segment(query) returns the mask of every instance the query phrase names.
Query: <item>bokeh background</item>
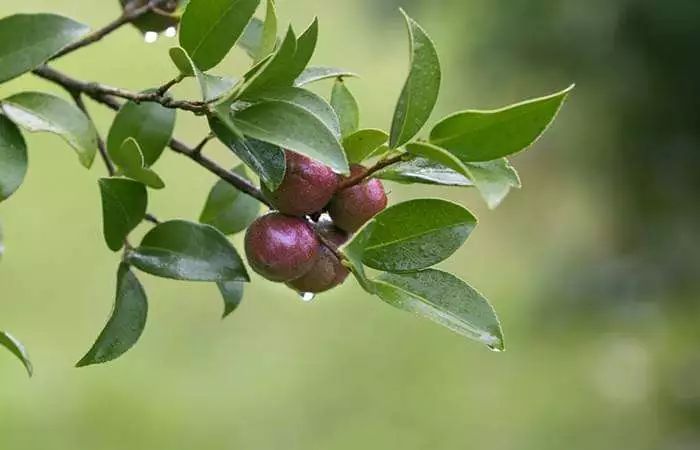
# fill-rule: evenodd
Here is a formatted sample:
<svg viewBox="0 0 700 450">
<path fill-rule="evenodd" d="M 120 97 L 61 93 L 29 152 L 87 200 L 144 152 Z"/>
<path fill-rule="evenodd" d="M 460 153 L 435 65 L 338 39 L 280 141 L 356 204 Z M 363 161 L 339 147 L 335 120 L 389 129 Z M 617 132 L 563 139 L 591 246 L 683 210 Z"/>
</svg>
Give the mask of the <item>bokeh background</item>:
<svg viewBox="0 0 700 450">
<path fill-rule="evenodd" d="M 700 304 L 700 90 L 698 86 L 700 3 L 695 0 L 449 0 L 434 2 L 387 0 L 334 1 L 278 0 L 279 15 L 301 29 L 317 14 L 321 21 L 321 41 L 313 63 L 351 67 L 363 77 L 348 83 L 362 104 L 362 125 L 387 128 L 408 64 L 404 25 L 396 7 L 403 6 L 429 31 L 439 47 L 445 75 L 442 95 L 434 118 L 461 108 L 490 108 L 553 92 L 575 81 L 578 85 L 553 127 L 534 149 L 513 159 L 525 184 L 496 210 L 488 212 L 473 191 L 390 185 L 392 202 L 417 195 L 444 196 L 463 202 L 478 214 L 481 223 L 464 248 L 444 264 L 490 297 L 503 321 L 509 351 L 495 354 L 427 321 L 396 310 L 363 293 L 352 281 L 308 304 L 283 287 L 254 278 L 237 313 L 220 321 L 221 303 L 215 286 L 172 282 L 141 275 L 150 299 L 149 324 L 137 347 L 113 364 L 79 370 L 72 366 L 94 341 L 112 307 L 117 258 L 102 242 L 99 192 L 95 180 L 105 172 L 99 163 L 86 172 L 61 139 L 47 135 L 30 135 L 30 172 L 21 190 L 0 208 L 7 252 L 0 265 L 0 326 L 21 338 L 30 350 L 37 372 L 31 381 L 7 352 L 0 354 L 0 448 L 5 449 L 458 449 L 700 449 Z M 176 41 L 164 37 L 148 45 L 135 29 L 124 28 L 97 45 L 58 61 L 55 66 L 78 77 L 138 89 L 152 87 L 175 75 L 166 51 Z M 197 218 L 213 177 L 180 156 L 168 152 L 157 165 L 169 188 L 152 194 L 151 211 L 163 218 Z M 118 15 L 118 1 L 25 0 L 0 2 L 0 16 L 18 12 L 59 12 L 97 27 Z M 0 96 L 29 88 L 66 94 L 30 75 L 0 86 Z M 179 114 L 177 135 L 194 144 L 205 132 L 203 121 Z M 240 73 L 249 61 L 238 49 L 217 70 L 221 73 Z M 102 133 L 109 128 L 110 112 L 90 104 Z M 222 162 L 232 166 L 234 158 L 217 144 L 208 150 Z M 187 84 L 174 92 L 194 97 L 195 87 Z"/>
</svg>

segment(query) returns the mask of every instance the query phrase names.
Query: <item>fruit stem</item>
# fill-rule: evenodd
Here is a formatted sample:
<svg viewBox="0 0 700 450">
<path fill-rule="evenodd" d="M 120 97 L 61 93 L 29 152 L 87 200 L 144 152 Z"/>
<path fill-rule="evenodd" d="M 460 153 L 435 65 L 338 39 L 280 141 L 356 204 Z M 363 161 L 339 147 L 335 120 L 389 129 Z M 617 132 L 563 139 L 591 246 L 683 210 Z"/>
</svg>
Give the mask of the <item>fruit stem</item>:
<svg viewBox="0 0 700 450">
<path fill-rule="evenodd" d="M 348 188 L 357 185 L 377 172 L 393 164 L 410 159 L 413 156 L 405 152 L 403 152 L 394 156 L 380 160 L 374 165 L 368 168 L 354 177 L 351 177 L 341 182 L 338 188 L 340 190 Z"/>
</svg>

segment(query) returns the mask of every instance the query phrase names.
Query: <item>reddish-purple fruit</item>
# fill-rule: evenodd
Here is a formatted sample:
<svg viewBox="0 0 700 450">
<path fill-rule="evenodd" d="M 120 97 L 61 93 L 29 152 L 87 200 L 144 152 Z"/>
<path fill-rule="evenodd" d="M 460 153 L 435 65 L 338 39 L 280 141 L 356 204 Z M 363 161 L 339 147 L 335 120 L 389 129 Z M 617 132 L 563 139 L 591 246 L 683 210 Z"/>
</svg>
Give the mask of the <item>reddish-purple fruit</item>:
<svg viewBox="0 0 700 450">
<path fill-rule="evenodd" d="M 285 175 L 280 185 L 275 191 L 271 191 L 263 185 L 262 191 L 276 209 L 285 214 L 301 216 L 317 212 L 323 209 L 336 191 L 338 184 L 338 176 L 328 166 L 292 151 L 285 150 L 286 164 L 286 170 Z"/>
<path fill-rule="evenodd" d="M 299 292 L 320 293 L 331 289 L 343 283 L 349 273 L 347 269 L 330 249 L 321 243 L 318 250 L 319 256 L 312 268 L 304 275 L 297 279 L 287 282 L 287 285 Z M 319 225 L 319 232 L 327 239 L 337 247 L 342 245 L 348 240 L 348 235 L 343 231 L 334 226 L 331 222 L 324 222 Z"/>
<path fill-rule="evenodd" d="M 250 225 L 245 235 L 245 249 L 248 261 L 253 270 L 264 277 L 272 281 L 286 282 L 302 276 L 312 268 L 318 257 L 319 242 L 314 232 L 306 222 L 302 219 L 273 212 L 259 218 Z"/>
<path fill-rule="evenodd" d="M 387 197 L 382 183 L 376 179 L 368 179 L 360 183 L 350 187 L 341 190 L 336 193 L 329 204 L 328 211 L 336 226 L 348 232 L 354 232 L 387 206 Z M 351 177 L 356 176 L 363 172 L 365 168 L 359 165 L 353 165 L 351 168 Z"/>
</svg>

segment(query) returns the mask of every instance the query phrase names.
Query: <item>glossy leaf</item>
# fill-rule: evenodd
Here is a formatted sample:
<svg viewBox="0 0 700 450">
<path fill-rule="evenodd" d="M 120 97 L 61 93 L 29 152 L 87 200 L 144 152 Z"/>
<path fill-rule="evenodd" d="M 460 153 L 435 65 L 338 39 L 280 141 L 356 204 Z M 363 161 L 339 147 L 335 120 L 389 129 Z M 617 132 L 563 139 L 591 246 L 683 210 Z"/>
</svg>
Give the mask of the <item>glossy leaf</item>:
<svg viewBox="0 0 700 450">
<path fill-rule="evenodd" d="M 294 85 L 298 87 L 321 80 L 341 77 L 345 78 L 350 77 L 357 77 L 358 75 L 353 72 L 344 69 L 331 67 L 326 67 L 315 66 L 311 67 L 308 67 L 302 71 L 294 81 Z"/>
<path fill-rule="evenodd" d="M 407 161 L 405 161 L 394 164 L 374 174 L 376 178 L 407 184 L 412 183 L 452 186 L 474 186 L 473 182 L 469 179 L 457 172 L 436 162 L 421 157 L 417 157 Z"/>
<path fill-rule="evenodd" d="M 162 189 L 165 185 L 161 178 L 151 169 L 146 167 L 142 153 L 139 144 L 132 138 L 127 138 L 122 144 L 118 152 L 114 152 L 110 154 L 114 162 L 121 170 L 123 174 L 127 177 L 140 182 L 154 189 Z"/>
<path fill-rule="evenodd" d="M 183 76 L 190 77 L 195 77 L 199 85 L 203 100 L 208 102 L 217 99 L 232 89 L 235 84 L 235 80 L 205 73 L 198 69 L 194 64 L 185 50 L 180 47 L 174 47 L 169 50 L 171 59 Z"/>
<path fill-rule="evenodd" d="M 25 347 L 20 341 L 10 334 L 4 331 L 0 331 L 0 346 L 4 347 L 8 350 L 20 360 L 24 366 L 29 376 L 31 377 L 33 373 L 33 367 Z"/>
<path fill-rule="evenodd" d="M 421 156 L 451 169 L 466 177 L 470 177 L 468 171 L 464 164 L 457 158 L 447 151 L 431 144 L 420 142 L 422 143 L 410 143 L 406 145 L 406 150 L 413 155 Z"/>
<path fill-rule="evenodd" d="M 32 70 L 49 60 L 54 55 L 65 47 L 86 35 L 90 31 L 87 26 L 65 17 L 52 14 L 17 14 L 0 19 L 0 83 L 7 81 Z"/>
<path fill-rule="evenodd" d="M 396 148 L 406 143 L 418 133 L 427 121 L 436 103 L 441 83 L 441 71 L 437 52 L 433 43 L 424 30 L 412 19 L 402 11 L 407 23 L 409 35 L 411 60 L 409 73 L 396 106 L 390 134 L 390 148 Z"/>
<path fill-rule="evenodd" d="M 104 363 L 116 359 L 133 347 L 140 337 L 145 327 L 147 318 L 148 306 L 146 294 L 142 286 L 127 264 L 120 264 L 117 275 L 117 284 L 115 302 L 110 318 L 94 344 L 84 357 L 75 366 L 82 367 L 90 365 Z"/>
<path fill-rule="evenodd" d="M 370 221 L 354 235 L 352 239 L 339 249 L 341 253 L 345 258 L 344 263 L 354 276 L 362 288 L 367 292 L 373 294 L 375 290 L 373 282 L 367 277 L 363 263 L 364 251 L 371 237 L 374 226 L 374 222 Z"/>
<path fill-rule="evenodd" d="M 31 132 L 47 132 L 54 133 L 60 136 L 75 149 L 82 165 L 89 168 L 93 161 L 97 151 L 97 134 L 95 128 L 83 112 L 74 105 L 60 98 L 47 94 L 35 92 L 24 92 L 2 100 L 2 109 L 6 116 L 23 128 Z"/>
<path fill-rule="evenodd" d="M 258 48 L 253 61 L 258 62 L 274 51 L 277 41 L 277 18 L 274 0 L 267 0 L 266 11 L 266 15 L 261 34 Z"/>
<path fill-rule="evenodd" d="M 359 163 L 373 156 L 378 156 L 376 151 L 388 141 L 388 134 L 381 130 L 377 129 L 361 129 L 347 136 L 343 141 L 343 146 L 350 163 Z"/>
<path fill-rule="evenodd" d="M 108 247 L 113 251 L 117 251 L 121 249 L 128 234 L 136 228 L 145 217 L 147 206 L 147 194 L 145 186 L 141 182 L 118 178 L 101 178 L 99 182 L 102 200 L 104 237 Z"/>
<path fill-rule="evenodd" d="M 286 79 L 289 85 L 293 84 L 295 79 L 301 75 L 306 68 L 314 53 L 317 45 L 318 37 L 318 20 L 316 17 L 309 27 L 297 39 L 295 55 Z"/>
<path fill-rule="evenodd" d="M 175 109 L 164 107 L 156 102 L 143 102 L 138 104 L 129 100 L 121 108 L 115 117 L 109 132 L 107 140 L 108 152 L 112 155 L 119 152 L 122 145 L 127 138 L 133 138 L 138 144 L 143 156 L 145 167 L 151 167 L 159 158 L 171 139 L 175 124 L 176 116 Z"/>
<path fill-rule="evenodd" d="M 22 135 L 16 125 L 4 116 L 0 115 L 0 202 L 5 200 L 17 190 L 23 181 L 27 171 L 28 162 L 26 145 Z"/>
<path fill-rule="evenodd" d="M 332 91 L 330 103 L 332 107 L 335 111 L 339 119 L 342 137 L 346 137 L 358 130 L 359 126 L 359 108 L 358 103 L 341 78 L 338 78 L 335 82 Z"/>
<path fill-rule="evenodd" d="M 212 225 L 224 234 L 228 235 L 237 233 L 247 228 L 258 215 L 260 210 L 260 205 L 259 201 L 243 193 L 223 180 L 218 180 L 211 190 L 199 219 L 201 223 Z M 243 165 L 239 165 L 231 171 L 252 182 Z"/>
<path fill-rule="evenodd" d="M 237 281 L 231 281 L 227 282 L 220 282 L 216 284 L 221 294 L 224 301 L 224 309 L 223 318 L 225 318 L 238 308 L 243 297 L 244 283 Z"/>
<path fill-rule="evenodd" d="M 372 220 L 374 227 L 371 235 L 364 249 L 363 261 L 368 267 L 391 272 L 406 272 L 424 269 L 440 262 L 452 255 L 466 240 L 476 225 L 477 220 L 467 209 L 455 203 L 439 199 L 416 199 L 394 205 L 380 213 Z"/>
<path fill-rule="evenodd" d="M 383 300 L 394 307 L 423 316 L 459 334 L 487 345 L 492 349 L 502 351 L 504 347 L 503 335 L 499 321 L 492 307 L 484 297 L 465 282 L 451 274 L 433 269 L 428 269 L 423 271 L 405 274 L 384 273 L 374 280 L 377 295 Z"/>
<path fill-rule="evenodd" d="M 276 145 L 305 155 L 326 164 L 337 172 L 345 174 L 349 173 L 348 164 L 342 147 L 333 133 L 317 116 L 311 113 L 306 109 L 290 103 L 281 101 L 265 101 L 253 105 L 234 114 L 233 121 L 236 127 L 242 131 L 246 136 Z"/>
<path fill-rule="evenodd" d="M 431 143 L 446 149 L 464 162 L 476 162 L 494 160 L 521 151 L 535 142 L 553 120 L 573 86 L 562 91 L 548 96 L 527 101 L 497 110 L 485 111 L 470 110 L 456 113 L 440 121 L 432 130 L 430 136 Z"/>
<path fill-rule="evenodd" d="M 294 79 L 293 70 L 293 64 L 296 51 L 296 38 L 290 26 L 283 41 L 275 53 L 271 56 L 263 60 L 244 75 L 244 81 L 240 88 L 235 93 L 235 97 L 243 99 L 254 99 L 258 98 L 260 94 L 266 90 L 282 87 L 286 87 L 292 85 Z"/>
<path fill-rule="evenodd" d="M 485 201 L 490 209 L 496 208 L 508 194 L 513 187 L 517 188 L 521 187 L 520 179 L 516 171 L 505 158 L 492 161 L 469 163 L 465 164 L 471 178 L 479 191 L 480 195 Z"/>
<path fill-rule="evenodd" d="M 240 138 L 223 122 L 216 119 L 210 119 L 210 127 L 219 140 L 231 150 L 244 163 L 254 172 L 269 189 L 273 191 L 277 189 L 284 177 L 286 168 L 284 151 L 279 147 L 269 143 L 250 138 Z"/>
<path fill-rule="evenodd" d="M 339 119 L 331 105 L 324 99 L 318 95 L 310 91 L 296 87 L 286 87 L 265 91 L 260 97 L 265 100 L 276 100 L 288 102 L 305 109 L 309 112 L 313 114 L 325 124 L 327 128 L 331 130 L 338 139 L 341 135 Z"/>
<path fill-rule="evenodd" d="M 232 245 L 220 231 L 209 225 L 199 224 L 182 220 L 172 220 L 158 225 L 146 234 L 139 247 L 128 253 L 128 261 L 140 270 L 156 276 L 180 280 L 217 282 L 224 281 L 249 281 L 248 275 L 240 257 Z"/>
<path fill-rule="evenodd" d="M 228 53 L 238 39 L 257 8 L 260 0 L 191 0 L 186 9 L 181 21 L 179 37 L 180 46 L 188 53 L 195 64 L 201 71 L 206 71 L 217 65 Z"/>
</svg>

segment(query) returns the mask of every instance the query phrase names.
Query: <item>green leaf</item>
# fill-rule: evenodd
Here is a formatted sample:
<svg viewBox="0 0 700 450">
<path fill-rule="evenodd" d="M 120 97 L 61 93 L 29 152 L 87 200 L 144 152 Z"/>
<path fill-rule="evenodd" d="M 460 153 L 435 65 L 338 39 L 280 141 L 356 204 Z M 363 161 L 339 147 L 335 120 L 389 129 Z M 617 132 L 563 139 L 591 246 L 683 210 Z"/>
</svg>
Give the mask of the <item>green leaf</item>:
<svg viewBox="0 0 700 450">
<path fill-rule="evenodd" d="M 145 217 L 147 206 L 147 194 L 145 186 L 139 182 L 126 179 L 114 178 L 101 178 L 99 182 L 102 200 L 104 236 L 108 247 L 113 251 L 117 251 L 121 249 L 128 234 L 136 228 Z"/>
<path fill-rule="evenodd" d="M 140 147 L 134 138 L 128 137 L 122 144 L 118 152 L 112 152 L 110 155 L 115 163 L 126 177 L 131 178 L 155 189 L 162 189 L 165 185 L 161 178 L 151 169 L 144 166 L 144 158 Z"/>
<path fill-rule="evenodd" d="M 243 48 L 251 59 L 255 60 L 259 52 L 260 44 L 262 40 L 264 25 L 263 21 L 255 17 L 253 17 L 248 23 L 236 44 L 240 47 Z"/>
<path fill-rule="evenodd" d="M 192 0 L 186 9 L 181 21 L 179 37 L 180 46 L 188 53 L 195 64 L 201 71 L 206 71 L 214 67 L 225 57 L 241 35 L 244 29 L 256 10 L 260 0 Z"/>
<path fill-rule="evenodd" d="M 374 280 L 377 295 L 383 300 L 394 307 L 423 316 L 459 334 L 487 345 L 493 350 L 504 351 L 503 335 L 499 321 L 492 307 L 484 297 L 465 282 L 451 274 L 433 269 L 407 274 L 383 274 Z"/>
<path fill-rule="evenodd" d="M 361 129 L 347 136 L 343 141 L 343 146 L 347 155 L 348 159 L 350 163 L 359 163 L 373 156 L 378 156 L 376 151 L 387 142 L 389 137 L 387 133 L 378 129 Z"/>
<path fill-rule="evenodd" d="M 5 200 L 17 190 L 23 181 L 27 171 L 28 162 L 26 144 L 19 130 L 16 125 L 4 116 L 0 115 L 0 202 Z"/>
<path fill-rule="evenodd" d="M 397 163 L 390 166 L 374 174 L 374 177 L 405 184 L 416 183 L 435 185 L 456 186 L 464 186 L 468 187 L 474 185 L 472 181 L 459 173 L 440 164 L 421 157 L 417 157 L 410 160 Z"/>
<path fill-rule="evenodd" d="M 118 358 L 134 346 L 143 332 L 147 318 L 148 306 L 146 294 L 142 286 L 127 264 L 121 263 L 117 275 L 117 285 L 115 302 L 110 318 L 94 344 L 84 357 L 75 366 L 80 367 L 108 362 Z"/>
<path fill-rule="evenodd" d="M 331 97 L 330 103 L 339 118 L 342 137 L 346 137 L 358 130 L 359 126 L 359 107 L 356 100 L 343 81 L 342 78 L 338 78 L 334 84 Z"/>
<path fill-rule="evenodd" d="M 260 203 L 255 199 L 243 193 L 223 180 L 218 180 L 211 190 L 199 219 L 201 223 L 212 225 L 224 234 L 229 235 L 237 233 L 247 228 L 258 215 L 260 210 Z M 231 171 L 250 181 L 251 179 L 243 165 L 239 165 Z"/>
<path fill-rule="evenodd" d="M 32 70 L 49 60 L 52 56 L 70 44 L 85 36 L 89 31 L 89 27 L 65 17 L 52 14 L 17 14 L 0 19 L 0 83 L 7 81 Z"/>
<path fill-rule="evenodd" d="M 176 111 L 153 102 L 143 102 L 139 104 L 129 100 L 121 108 L 115 117 L 109 132 L 107 140 L 108 151 L 111 155 L 119 152 L 122 145 L 127 138 L 133 138 L 138 144 L 143 156 L 145 167 L 151 167 L 159 158 L 171 139 L 175 124 L 176 116 Z"/>
<path fill-rule="evenodd" d="M 249 277 L 239 255 L 223 234 L 212 226 L 180 220 L 172 220 L 158 225 L 146 234 L 139 247 L 128 254 L 128 261 L 141 270 L 156 276 L 180 280 L 217 282 L 224 281 L 249 281 Z"/>
<path fill-rule="evenodd" d="M 431 143 L 446 149 L 464 162 L 476 162 L 494 160 L 521 151 L 535 142 L 553 120 L 574 85 L 560 92 L 548 96 L 530 100 L 500 109 L 489 111 L 468 110 L 456 113 L 440 121 L 432 130 L 430 136 Z"/>
<path fill-rule="evenodd" d="M 357 77 L 358 75 L 350 71 L 344 69 L 331 67 L 326 67 L 315 66 L 311 67 L 308 67 L 302 71 L 294 81 L 294 85 L 298 87 L 321 80 L 340 77 L 344 78 L 351 77 Z"/>
<path fill-rule="evenodd" d="M 453 170 L 464 176 L 469 177 L 468 171 L 464 164 L 457 158 L 447 151 L 439 147 L 426 143 L 410 143 L 406 145 L 406 150 L 411 154 L 424 157 L 432 161 L 436 162 Z"/>
<path fill-rule="evenodd" d="M 419 132 L 428 119 L 436 103 L 441 83 L 441 71 L 437 52 L 433 43 L 424 30 L 402 10 L 406 20 L 409 34 L 411 59 L 409 73 L 396 107 L 392 124 L 390 136 L 390 148 L 396 148 L 407 142 Z"/>
<path fill-rule="evenodd" d="M 183 76 L 190 77 L 195 77 L 199 85 L 203 101 L 208 102 L 213 101 L 222 96 L 232 89 L 236 82 L 228 78 L 204 73 L 196 67 L 185 50 L 180 47 L 174 47 L 169 50 L 170 58 Z"/>
<path fill-rule="evenodd" d="M 296 50 L 293 63 L 291 65 L 289 73 L 286 80 L 290 86 L 293 84 L 295 79 L 300 76 L 307 66 L 315 51 L 318 39 L 318 20 L 316 17 L 311 24 L 299 37 L 296 44 Z"/>
<path fill-rule="evenodd" d="M 317 116 L 311 113 L 306 109 L 288 102 L 278 101 L 263 101 L 235 113 L 233 119 L 234 125 L 247 136 L 285 148 L 305 155 L 326 164 L 337 172 L 344 174 L 349 173 L 348 164 L 342 147 L 333 133 Z"/>
<path fill-rule="evenodd" d="M 237 98 L 253 100 L 257 98 L 263 91 L 275 88 L 291 86 L 295 77 L 293 73 L 293 66 L 296 49 L 296 38 L 293 31 L 290 26 L 282 43 L 273 55 L 264 59 L 250 70 L 244 76 L 244 81 L 240 88 L 235 91 L 233 95 Z"/>
<path fill-rule="evenodd" d="M 266 91 L 261 95 L 261 99 L 268 100 L 276 100 L 288 102 L 305 109 L 309 112 L 313 114 L 325 124 L 328 129 L 332 131 L 337 138 L 341 136 L 339 119 L 331 105 L 324 99 L 318 95 L 310 91 L 296 87 L 288 87 L 284 88 L 279 88 Z"/>
<path fill-rule="evenodd" d="M 28 354 L 23 344 L 10 334 L 4 331 L 0 331 L 0 345 L 4 347 L 8 350 L 20 360 L 24 366 L 29 376 L 31 377 L 33 373 L 33 367 Z"/>
<path fill-rule="evenodd" d="M 225 145 L 260 178 L 263 183 L 272 191 L 276 190 L 282 181 L 284 177 L 286 169 L 285 156 L 283 150 L 277 146 L 269 143 L 250 138 L 240 138 L 228 127 L 226 123 L 214 118 L 210 118 L 209 124 L 211 129 L 220 141 Z"/>
<path fill-rule="evenodd" d="M 363 261 L 368 267 L 391 272 L 408 272 L 427 268 L 444 260 L 454 253 L 466 240 L 476 225 L 477 220 L 469 211 L 460 205 L 442 199 L 415 199 L 395 205 L 378 214 L 372 221 L 374 226 L 371 236 L 364 249 Z"/>
<path fill-rule="evenodd" d="M 258 62 L 274 51 L 277 41 L 277 18 L 274 1 L 272 0 L 267 0 L 266 11 L 266 15 L 261 34 L 260 43 L 253 61 Z"/>
<path fill-rule="evenodd" d="M 366 224 L 356 233 L 352 239 L 339 249 L 340 253 L 345 257 L 344 265 L 346 265 L 363 289 L 367 292 L 373 294 L 375 293 L 375 288 L 373 282 L 367 277 L 363 262 L 364 252 L 368 242 L 370 239 L 375 225 L 372 220 Z"/>
<path fill-rule="evenodd" d="M 224 301 L 224 308 L 223 319 L 229 315 L 239 306 L 242 299 L 244 288 L 244 283 L 237 281 L 232 281 L 228 282 L 220 282 L 216 284 L 221 294 Z"/>
<path fill-rule="evenodd" d="M 47 94 L 36 92 L 23 92 L 2 100 L 2 110 L 12 121 L 31 132 L 38 132 L 42 131 L 54 133 L 60 136 L 75 149 L 82 165 L 89 168 L 93 161 L 97 151 L 97 134 L 95 128 L 83 112 L 74 105 L 60 98 Z"/>
<path fill-rule="evenodd" d="M 508 194 L 512 187 L 521 188 L 520 177 L 505 157 L 497 160 L 477 163 L 466 163 L 465 165 L 471 178 L 490 209 L 496 208 Z"/>
</svg>

